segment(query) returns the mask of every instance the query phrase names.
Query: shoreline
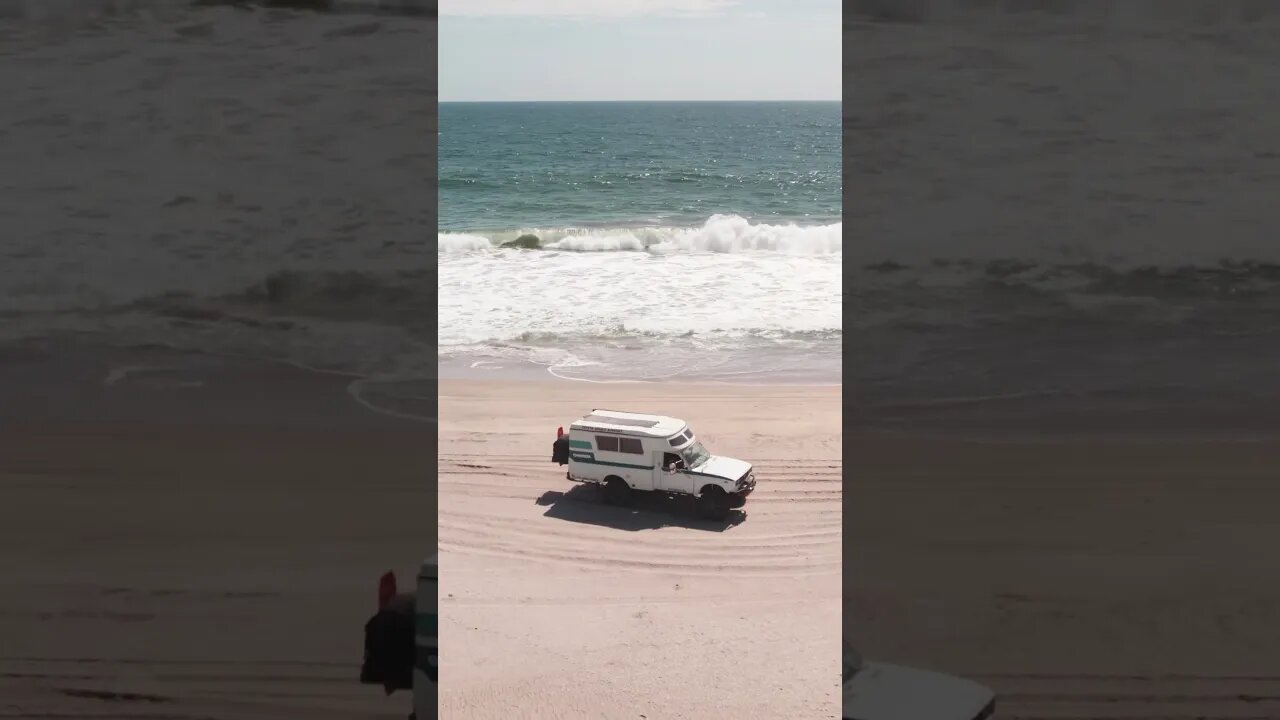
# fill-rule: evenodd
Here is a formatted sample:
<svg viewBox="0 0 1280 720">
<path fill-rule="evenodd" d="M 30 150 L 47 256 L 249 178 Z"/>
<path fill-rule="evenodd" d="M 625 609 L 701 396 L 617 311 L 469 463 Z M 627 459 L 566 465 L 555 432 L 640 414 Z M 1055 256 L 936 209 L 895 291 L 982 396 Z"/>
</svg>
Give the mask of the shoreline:
<svg viewBox="0 0 1280 720">
<path fill-rule="evenodd" d="M 592 366 L 551 365 L 525 360 L 507 360 L 480 353 L 442 356 L 438 368 L 439 380 L 496 381 L 500 382 L 518 380 L 531 382 L 578 383 L 596 385 L 668 385 L 699 384 L 748 387 L 773 386 L 818 387 L 842 387 L 841 378 L 828 372 L 803 368 L 793 370 L 790 380 L 785 372 L 773 370 L 741 371 L 718 378 L 714 373 L 703 376 L 693 374 L 677 378 L 673 375 L 666 378 L 628 379 L 617 377 L 574 377 L 571 373 L 574 368 L 581 370 Z M 722 378 L 731 376 L 741 378 L 737 382 Z"/>
</svg>

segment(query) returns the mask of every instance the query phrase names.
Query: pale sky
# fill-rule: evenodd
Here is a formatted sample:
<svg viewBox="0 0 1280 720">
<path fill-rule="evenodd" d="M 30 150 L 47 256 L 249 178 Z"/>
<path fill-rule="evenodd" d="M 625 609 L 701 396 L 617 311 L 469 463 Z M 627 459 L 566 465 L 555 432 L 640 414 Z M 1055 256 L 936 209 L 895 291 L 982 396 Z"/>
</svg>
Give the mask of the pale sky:
<svg viewBox="0 0 1280 720">
<path fill-rule="evenodd" d="M 439 0 L 439 101 L 666 100 L 839 100 L 841 96 L 841 8 L 839 0 Z"/>
</svg>

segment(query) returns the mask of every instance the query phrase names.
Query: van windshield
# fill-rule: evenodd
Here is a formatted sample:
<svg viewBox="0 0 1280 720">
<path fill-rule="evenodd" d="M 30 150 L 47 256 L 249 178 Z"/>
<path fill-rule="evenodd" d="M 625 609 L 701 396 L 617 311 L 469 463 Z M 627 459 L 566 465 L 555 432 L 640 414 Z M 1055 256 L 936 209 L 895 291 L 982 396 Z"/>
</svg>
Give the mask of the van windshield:
<svg viewBox="0 0 1280 720">
<path fill-rule="evenodd" d="M 695 442 L 681 450 L 681 455 L 684 460 L 686 468 L 691 469 L 701 465 L 709 459 L 710 455 L 700 442 Z"/>
</svg>

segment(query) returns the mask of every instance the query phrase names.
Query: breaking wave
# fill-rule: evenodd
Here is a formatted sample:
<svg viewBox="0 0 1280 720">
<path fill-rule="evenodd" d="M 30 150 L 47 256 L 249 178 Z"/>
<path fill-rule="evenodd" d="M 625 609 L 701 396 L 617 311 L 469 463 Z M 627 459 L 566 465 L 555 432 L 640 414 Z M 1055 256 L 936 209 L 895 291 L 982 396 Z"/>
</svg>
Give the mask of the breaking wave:
<svg viewBox="0 0 1280 720">
<path fill-rule="evenodd" d="M 826 255 L 842 253 L 842 223 L 807 226 L 792 224 L 754 223 L 738 215 L 714 215 L 699 227 L 640 227 L 527 229 L 480 233 L 438 233 L 440 253 L 458 253 L 499 250 L 555 250 L 572 252 L 724 253 L 771 252 L 804 255 Z"/>
<path fill-rule="evenodd" d="M 780 343 L 838 339 L 842 327 L 856 333 L 882 328 L 923 332 L 981 326 L 1003 327 L 1090 323 L 1138 328 L 1210 322 L 1222 333 L 1247 331 L 1250 325 L 1272 332 L 1280 328 L 1280 264 L 1228 259 L 1216 265 L 1124 268 L 1091 263 L 1058 264 L 1013 260 L 990 261 L 938 260 L 921 266 L 886 262 L 845 269 L 844 282 L 830 272 L 831 255 L 818 266 L 801 256 L 802 265 L 773 265 L 742 258 L 744 265 L 718 269 L 739 276 L 736 280 L 709 281 L 702 293 L 707 308 L 695 306 L 697 292 L 671 294 L 672 310 L 651 308 L 636 316 L 630 294 L 647 284 L 659 289 L 667 272 L 646 276 L 646 264 L 618 266 L 603 255 L 579 254 L 582 262 L 536 269 L 501 262 L 489 267 L 485 253 L 462 265 L 386 271 L 278 271 L 236 292 L 206 297 L 180 292 L 164 293 L 110 308 L 65 308 L 67 312 L 100 315 L 138 313 L 191 323 L 228 324 L 272 330 L 288 329 L 308 319 L 375 324 L 407 330 L 428 340 L 435 334 L 442 346 L 488 343 L 551 344 L 577 342 L 625 343 L 666 336 L 724 340 L 750 335 Z M 757 283 L 786 290 L 768 303 L 756 303 L 759 293 L 725 294 Z M 473 314 L 461 295 L 467 287 L 489 299 L 483 312 Z M 712 278 L 714 267 L 670 268 L 678 275 Z M 573 307 L 574 294 L 593 298 L 594 306 L 585 316 Z M 531 291 L 519 291 L 520 277 L 536 278 L 543 269 L 549 277 L 525 284 Z M 572 318 L 574 330 L 561 329 Z"/>
<path fill-rule="evenodd" d="M 0 0 L 0 20 L 22 20 L 38 22 L 76 22 L 141 13 L 167 13 L 207 7 L 225 6 L 248 10 L 265 7 L 317 11 L 341 14 L 372 14 L 414 17 L 436 17 L 437 0 L 314 0 L 310 1 L 250 0 Z"/>
</svg>

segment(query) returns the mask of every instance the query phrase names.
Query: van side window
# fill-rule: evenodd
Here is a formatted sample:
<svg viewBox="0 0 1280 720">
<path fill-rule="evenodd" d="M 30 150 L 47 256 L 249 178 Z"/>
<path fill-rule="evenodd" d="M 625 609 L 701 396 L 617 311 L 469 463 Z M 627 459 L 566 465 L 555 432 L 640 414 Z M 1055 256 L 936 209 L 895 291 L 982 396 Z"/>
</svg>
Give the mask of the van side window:
<svg viewBox="0 0 1280 720">
<path fill-rule="evenodd" d="M 618 452 L 619 448 L 619 438 L 610 436 L 595 436 L 596 444 L 599 451 Z"/>
<path fill-rule="evenodd" d="M 643 445 L 642 440 L 635 438 L 619 438 L 620 452 L 624 453 L 642 455 L 644 454 Z"/>
<path fill-rule="evenodd" d="M 686 437 L 683 435 L 677 435 L 668 439 L 669 444 L 674 447 L 682 444 L 686 441 Z"/>
<path fill-rule="evenodd" d="M 678 454 L 672 453 L 664 453 L 663 458 L 663 467 L 673 467 L 677 469 L 683 469 L 684 464 L 682 459 Z"/>
</svg>

